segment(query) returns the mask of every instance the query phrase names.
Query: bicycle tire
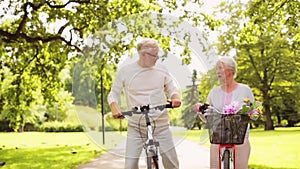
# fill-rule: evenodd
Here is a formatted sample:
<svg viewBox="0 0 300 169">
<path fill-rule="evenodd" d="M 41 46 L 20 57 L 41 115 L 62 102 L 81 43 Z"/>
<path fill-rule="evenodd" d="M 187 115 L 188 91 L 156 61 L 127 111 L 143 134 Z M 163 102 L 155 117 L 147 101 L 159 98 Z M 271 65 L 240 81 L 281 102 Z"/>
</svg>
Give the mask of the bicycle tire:
<svg viewBox="0 0 300 169">
<path fill-rule="evenodd" d="M 230 151 L 227 149 L 225 149 L 223 155 L 223 165 L 224 169 L 230 169 Z"/>
<path fill-rule="evenodd" d="M 159 169 L 158 158 L 157 156 L 152 156 L 154 157 L 147 157 L 147 169 Z"/>
<path fill-rule="evenodd" d="M 147 169 L 152 169 L 152 157 L 147 157 Z"/>
<path fill-rule="evenodd" d="M 153 159 L 152 163 L 153 161 L 152 166 L 153 164 L 153 169 L 159 169 L 158 158 L 158 156 L 153 156 L 152 160 Z"/>
</svg>

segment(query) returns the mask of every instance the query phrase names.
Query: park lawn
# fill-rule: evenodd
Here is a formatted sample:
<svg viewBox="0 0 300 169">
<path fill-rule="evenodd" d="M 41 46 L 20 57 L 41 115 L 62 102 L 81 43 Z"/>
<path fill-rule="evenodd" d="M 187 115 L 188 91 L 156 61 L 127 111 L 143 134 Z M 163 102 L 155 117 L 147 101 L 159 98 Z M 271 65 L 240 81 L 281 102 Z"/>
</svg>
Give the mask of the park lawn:
<svg viewBox="0 0 300 169">
<path fill-rule="evenodd" d="M 0 161 L 4 161 L 7 163 L 0 169 L 22 169 L 26 168 L 35 169 L 47 169 L 51 168 L 66 169 L 75 169 L 80 165 L 92 160 L 97 157 L 106 152 L 87 137 L 87 133 L 51 133 L 29 132 L 23 133 L 0 133 Z M 299 164 L 300 158 L 299 154 L 300 150 L 299 144 L 300 134 L 300 128 L 276 128 L 275 131 L 264 131 L 260 129 L 251 130 L 250 136 L 251 148 L 251 156 L 249 161 L 250 169 L 300 169 Z M 205 140 L 205 136 L 207 138 L 206 130 L 190 130 L 188 131 L 184 131 L 184 139 L 190 140 L 204 145 L 209 146 L 209 141 Z M 107 144 L 114 144 L 105 146 L 112 147 L 117 144 L 116 140 L 122 140 L 124 135 L 116 132 L 106 132 L 107 138 L 114 138 L 114 140 L 106 140 Z M 176 134 L 180 135 L 180 131 Z"/>
<path fill-rule="evenodd" d="M 300 134 L 300 127 L 296 127 L 292 128 L 277 128 L 273 131 L 264 131 L 263 129 L 259 129 L 251 131 L 250 135 L 251 149 L 251 157 L 249 162 L 250 166 L 264 166 L 276 168 L 287 169 L 289 168 L 298 169 L 300 168 L 300 148 L 299 144 Z"/>
<path fill-rule="evenodd" d="M 88 162 L 106 152 L 101 149 L 89 140 L 85 133 L 54 133 L 26 132 L 24 133 L 0 133 L 0 161 L 4 161 L 7 163 L 0 169 L 53 169 L 68 169 L 77 168 L 81 164 Z"/>
<path fill-rule="evenodd" d="M 249 168 L 252 169 L 300 169 L 300 148 L 299 144 L 300 136 L 300 127 L 294 127 L 292 128 L 277 128 L 273 131 L 265 131 L 262 129 L 251 129 L 250 133 L 251 153 L 249 163 Z M 203 144 L 209 147 L 209 141 L 204 143 L 202 138 L 204 130 L 191 130 L 186 137 L 186 139 Z"/>
</svg>

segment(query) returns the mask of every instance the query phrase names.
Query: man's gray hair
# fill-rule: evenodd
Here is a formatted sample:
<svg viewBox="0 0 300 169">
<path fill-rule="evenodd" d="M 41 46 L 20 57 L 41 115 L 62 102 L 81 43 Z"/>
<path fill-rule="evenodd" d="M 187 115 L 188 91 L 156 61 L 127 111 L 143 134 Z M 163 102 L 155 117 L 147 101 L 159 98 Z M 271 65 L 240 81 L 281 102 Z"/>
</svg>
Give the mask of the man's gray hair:
<svg viewBox="0 0 300 169">
<path fill-rule="evenodd" d="M 139 53 L 145 51 L 147 51 L 152 48 L 159 48 L 159 45 L 157 41 L 153 39 L 149 38 L 146 38 L 144 39 L 140 42 L 137 44 L 137 50 Z"/>
<path fill-rule="evenodd" d="M 237 76 L 237 62 L 233 59 L 235 58 L 229 57 L 220 57 L 218 61 L 219 62 L 221 62 L 227 65 L 228 67 L 229 68 L 233 70 L 234 72 L 234 78 L 238 77 Z"/>
</svg>

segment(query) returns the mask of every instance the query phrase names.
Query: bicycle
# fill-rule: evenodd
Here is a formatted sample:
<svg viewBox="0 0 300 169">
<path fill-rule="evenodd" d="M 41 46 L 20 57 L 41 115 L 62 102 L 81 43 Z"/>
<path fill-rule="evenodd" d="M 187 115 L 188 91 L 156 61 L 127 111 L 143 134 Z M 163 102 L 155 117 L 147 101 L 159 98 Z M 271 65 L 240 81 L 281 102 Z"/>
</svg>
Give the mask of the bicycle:
<svg viewBox="0 0 300 169">
<path fill-rule="evenodd" d="M 159 151 L 159 142 L 155 141 L 153 134 L 153 130 L 152 128 L 150 119 L 148 114 L 150 111 L 151 110 L 159 110 L 161 111 L 166 108 L 173 108 L 171 103 L 168 103 L 168 104 L 156 106 L 154 107 L 150 107 L 150 105 L 142 106 L 138 107 L 134 107 L 133 110 L 125 112 L 122 112 L 122 115 L 118 118 L 123 118 L 126 116 L 131 116 L 134 114 L 140 114 L 145 115 L 145 119 L 147 131 L 147 139 L 145 142 L 143 147 L 145 151 L 146 155 L 146 161 L 147 169 L 159 169 L 159 157 L 158 159 Z"/>
<path fill-rule="evenodd" d="M 250 118 L 248 115 L 238 114 L 222 114 L 217 110 L 214 107 L 210 107 L 209 104 L 205 104 L 199 107 L 199 112 L 205 115 L 205 112 L 209 107 L 214 110 L 214 112 L 206 115 L 205 118 L 207 120 L 206 124 L 206 128 L 208 128 L 210 143 L 214 144 L 218 144 L 219 160 L 219 169 L 236 169 L 236 145 L 243 144 L 248 125 Z"/>
</svg>

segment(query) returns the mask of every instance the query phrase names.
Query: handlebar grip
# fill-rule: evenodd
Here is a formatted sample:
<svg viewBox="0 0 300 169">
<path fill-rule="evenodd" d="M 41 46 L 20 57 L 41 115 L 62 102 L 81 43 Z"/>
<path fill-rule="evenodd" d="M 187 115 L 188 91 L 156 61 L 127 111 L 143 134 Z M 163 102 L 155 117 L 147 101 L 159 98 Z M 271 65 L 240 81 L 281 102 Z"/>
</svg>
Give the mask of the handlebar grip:
<svg viewBox="0 0 300 169">
<path fill-rule="evenodd" d="M 199 107 L 199 113 L 200 111 L 203 115 L 204 114 L 206 109 L 207 109 L 210 104 L 208 103 L 204 103 L 203 105 Z"/>
<path fill-rule="evenodd" d="M 171 101 L 170 103 L 166 104 L 165 107 L 166 108 L 173 108 Z"/>
<path fill-rule="evenodd" d="M 129 112 L 122 112 L 122 115 L 125 116 L 132 116 L 133 114 L 133 112 L 131 111 L 127 111 Z"/>
</svg>

